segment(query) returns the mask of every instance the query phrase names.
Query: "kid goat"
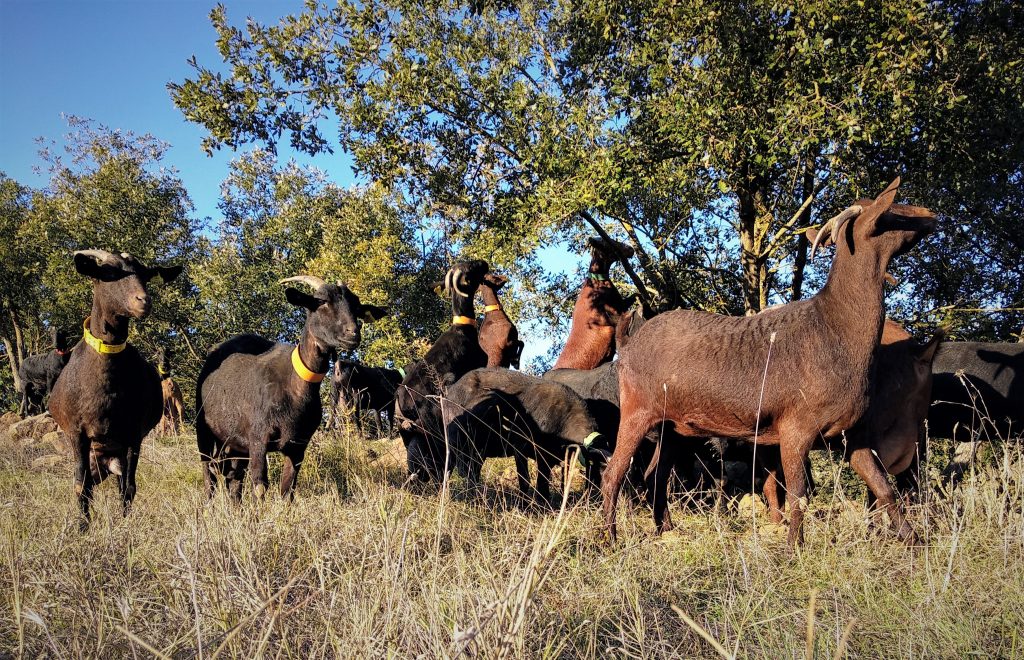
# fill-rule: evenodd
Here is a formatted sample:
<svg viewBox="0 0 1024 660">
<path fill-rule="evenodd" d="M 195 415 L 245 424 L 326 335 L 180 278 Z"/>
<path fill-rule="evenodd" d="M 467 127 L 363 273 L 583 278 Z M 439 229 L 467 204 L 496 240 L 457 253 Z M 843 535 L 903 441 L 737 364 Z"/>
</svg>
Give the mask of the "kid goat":
<svg viewBox="0 0 1024 660">
<path fill-rule="evenodd" d="M 128 253 L 115 254 L 102 250 L 84 250 L 73 253 L 76 271 L 93 280 L 93 301 L 91 314 L 83 323 L 84 339 L 75 346 L 61 376 L 55 383 L 49 405 L 53 418 L 70 440 L 75 468 L 75 489 L 82 516 L 81 527 L 86 528 L 89 522 L 92 489 L 110 474 L 117 474 L 124 512 L 128 513 L 136 492 L 136 473 L 142 440 L 159 422 L 162 410 L 160 382 L 156 371 L 127 340 L 131 318 L 143 319 L 151 312 L 152 300 L 145 286 L 157 275 L 166 283 L 180 275 L 182 267 L 148 267 Z"/>
<path fill-rule="evenodd" d="M 266 456 L 268 451 L 281 452 L 285 458 L 280 487 L 282 496 L 291 496 L 308 443 L 322 420 L 320 385 L 337 350 L 354 350 L 360 343 L 362 320 L 373 321 L 386 316 L 387 310 L 363 303 L 343 284 L 329 284 L 316 276 L 302 275 L 281 280 L 282 284 L 292 282 L 305 284 L 313 290 L 312 296 L 290 287 L 284 291 L 288 302 L 309 312 L 298 346 L 276 342 L 251 334 L 240 335 L 224 341 L 210 351 L 198 379 L 196 432 L 207 494 L 213 496 L 218 472 L 224 477 L 231 496 L 240 501 L 246 468 L 259 498 L 263 496 L 268 484 Z"/>
<path fill-rule="evenodd" d="M 615 451 L 603 478 L 605 524 L 612 539 L 616 536 L 615 505 L 627 469 L 647 430 L 661 421 L 671 421 L 687 441 L 712 436 L 739 438 L 755 436 L 758 443 L 779 446 L 792 516 L 788 539 L 790 546 L 801 543 L 806 491 L 804 462 L 817 438 L 834 439 L 859 421 L 867 409 L 873 385 L 873 362 L 883 324 L 883 281 L 890 259 L 907 251 L 936 227 L 935 215 L 925 208 L 892 204 L 900 183 L 898 177 L 876 200 L 850 208 L 829 221 L 828 227 L 837 249 L 826 285 L 815 297 L 781 306 L 771 313 L 745 317 L 730 317 L 678 309 L 650 319 L 623 350 L 619 371 L 621 422 Z M 850 463 L 887 511 L 900 537 L 913 542 L 915 535 L 896 504 L 892 488 L 866 442 L 850 448 Z"/>
</svg>

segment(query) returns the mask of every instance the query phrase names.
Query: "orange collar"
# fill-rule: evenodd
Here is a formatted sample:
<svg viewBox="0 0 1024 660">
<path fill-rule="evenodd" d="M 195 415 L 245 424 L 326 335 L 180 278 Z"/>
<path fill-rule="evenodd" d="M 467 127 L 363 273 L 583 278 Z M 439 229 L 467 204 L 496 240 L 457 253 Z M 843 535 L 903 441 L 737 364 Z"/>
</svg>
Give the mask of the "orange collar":
<svg viewBox="0 0 1024 660">
<path fill-rule="evenodd" d="M 452 321 L 453 325 L 467 325 L 476 326 L 476 320 L 472 318 L 464 316 L 454 316 Z"/>
<path fill-rule="evenodd" d="M 502 307 L 499 303 L 494 305 L 486 305 L 483 310 L 485 314 L 486 313 L 494 311 L 498 311 L 502 309 Z"/>
<path fill-rule="evenodd" d="M 319 383 L 323 381 L 326 374 L 317 373 L 309 369 L 303 362 L 300 355 L 298 346 L 296 346 L 291 355 L 291 360 L 293 368 L 297 375 L 303 380 L 310 383 Z"/>
</svg>

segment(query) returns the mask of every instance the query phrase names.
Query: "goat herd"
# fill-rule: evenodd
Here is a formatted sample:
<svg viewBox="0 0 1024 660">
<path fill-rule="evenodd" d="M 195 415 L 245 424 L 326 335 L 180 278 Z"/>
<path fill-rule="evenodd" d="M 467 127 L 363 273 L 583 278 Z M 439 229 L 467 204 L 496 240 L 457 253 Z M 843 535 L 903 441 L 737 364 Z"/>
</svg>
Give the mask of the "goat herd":
<svg viewBox="0 0 1024 660">
<path fill-rule="evenodd" d="M 924 345 L 884 316 L 884 286 L 888 264 L 936 228 L 935 215 L 923 207 L 894 204 L 898 178 L 875 199 L 861 200 L 825 224 L 813 237 L 812 258 L 819 245 L 834 244 L 835 254 L 825 287 L 815 296 L 741 318 L 677 309 L 645 321 L 607 277 L 612 263 L 632 257 L 631 247 L 606 239 L 591 239 L 591 264 L 576 303 L 570 335 L 554 369 L 540 378 L 515 372 L 523 345 L 497 297 L 506 280 L 478 259 L 455 264 L 437 288 L 451 298 L 452 323 L 420 361 L 397 371 L 335 360 L 332 423 L 339 404 L 388 412 L 404 440 L 410 477 L 439 480 L 454 470 L 476 483 L 486 457 L 514 456 L 521 490 L 530 492 L 528 460 L 538 463 L 535 496 L 546 502 L 552 470 L 568 455 L 585 464 L 587 484 L 600 485 L 607 531 L 615 539 L 617 497 L 631 466 L 643 475 L 658 531 L 671 528 L 666 492 L 673 470 L 683 479 L 704 461 L 701 455 L 709 445 L 758 447 L 771 518 L 782 521 L 783 495 L 790 514 L 789 545 L 800 544 L 808 491 L 807 455 L 816 446 L 840 448 L 901 540 L 917 542 L 888 476 L 897 474 L 897 485 L 912 488 L 926 419 L 932 435 L 954 437 L 960 430 L 981 428 L 976 405 L 957 376 L 971 376 L 973 392 L 983 396 L 992 433 L 1004 433 L 1022 417 L 1021 344 L 941 344 L 941 333 Z M 247 473 L 259 497 L 268 489 L 267 452 L 282 453 L 281 495 L 291 497 L 308 444 L 322 420 L 320 385 L 338 353 L 359 347 L 362 323 L 382 318 L 389 311 L 363 302 L 346 286 L 305 274 L 281 280 L 309 288 L 286 287 L 286 300 L 308 313 L 297 347 L 248 334 L 230 338 L 210 350 L 197 382 L 196 436 L 208 495 L 222 482 L 237 501 Z M 87 249 L 74 254 L 75 269 L 94 283 L 92 311 L 83 326 L 84 339 L 68 351 L 65 335 L 55 334 L 55 352 L 24 361 L 23 409 L 50 391 L 49 410 L 73 446 L 76 494 L 86 528 L 93 487 L 116 474 L 126 515 L 134 498 L 140 445 L 165 412 L 180 426 L 180 392 L 170 379 L 169 355 L 161 355 L 159 374 L 127 340 L 130 320 L 145 318 L 152 306 L 146 286 L 156 276 L 166 283 L 179 275 L 181 267 L 148 267 L 129 254 Z M 473 300 L 479 290 L 486 305 L 479 329 Z"/>
</svg>

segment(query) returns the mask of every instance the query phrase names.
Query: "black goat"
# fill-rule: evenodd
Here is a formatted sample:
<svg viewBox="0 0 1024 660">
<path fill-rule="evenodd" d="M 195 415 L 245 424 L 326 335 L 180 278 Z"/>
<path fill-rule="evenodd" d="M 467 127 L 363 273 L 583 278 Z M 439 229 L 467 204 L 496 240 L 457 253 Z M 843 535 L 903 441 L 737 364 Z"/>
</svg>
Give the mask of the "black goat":
<svg viewBox="0 0 1024 660">
<path fill-rule="evenodd" d="M 928 414 L 929 436 L 963 440 L 1007 439 L 1024 433 L 1024 343 L 943 342 L 939 346 L 932 365 L 933 377 L 931 395 L 932 404 Z"/>
<path fill-rule="evenodd" d="M 29 356 L 23 360 L 18 370 L 22 396 L 19 414 L 23 417 L 44 412 L 44 400 L 52 391 L 57 379 L 70 359 L 70 352 L 68 348 L 67 334 L 62 330 L 51 328 L 51 337 L 53 341 L 53 350 L 46 353 Z"/>
<path fill-rule="evenodd" d="M 102 250 L 86 250 L 74 253 L 74 264 L 77 272 L 93 280 L 92 314 L 85 320 L 83 340 L 76 345 L 61 376 L 55 383 L 49 404 L 54 419 L 70 440 L 75 468 L 75 489 L 82 516 L 82 528 L 88 525 L 92 489 L 110 474 L 118 475 L 124 513 L 128 513 L 136 491 L 136 473 L 142 440 L 160 421 L 162 410 L 160 382 L 157 372 L 127 340 L 131 319 L 143 319 L 150 313 L 152 301 L 145 286 L 157 275 L 166 283 L 180 275 L 182 267 L 148 267 L 128 253 L 115 254 Z"/>
<path fill-rule="evenodd" d="M 471 371 L 449 388 L 442 401 L 446 435 L 454 454 L 454 467 L 472 481 L 478 481 L 484 459 L 511 456 L 515 459 L 520 490 L 525 494 L 529 492 L 528 459 L 536 460 L 538 467 L 536 497 L 547 503 L 552 468 L 561 461 L 568 446 L 579 447 L 585 462 L 602 465 L 610 454 L 607 437 L 602 435 L 582 398 L 566 385 L 501 368 L 486 368 Z"/>
<path fill-rule="evenodd" d="M 480 260 L 458 262 L 446 275 L 443 286 L 450 295 L 453 314 L 453 325 L 440 336 L 422 359 L 407 370 L 396 396 L 396 417 L 406 450 L 409 473 L 423 480 L 440 477 L 444 471 L 448 456 L 443 432 L 439 396 L 468 371 L 486 366 L 488 357 L 480 346 L 473 305 L 473 297 L 489 269 L 487 262 Z"/>
<path fill-rule="evenodd" d="M 225 478 L 231 497 L 240 501 L 246 466 L 258 497 L 262 497 L 268 484 L 266 456 L 268 451 L 282 452 L 285 459 L 281 480 L 281 495 L 290 497 L 310 439 L 322 420 L 320 385 L 336 352 L 357 348 L 361 338 L 361 323 L 386 316 L 387 310 L 361 303 L 358 297 L 344 285 L 328 284 L 318 277 L 304 275 L 284 279 L 280 283 L 299 282 L 310 286 L 314 292 L 312 296 L 290 287 L 284 292 L 290 304 L 307 309 L 308 313 L 298 346 L 276 342 L 251 334 L 236 336 L 214 347 L 208 355 L 197 382 L 197 439 L 207 494 L 213 496 L 218 473 Z"/>
<path fill-rule="evenodd" d="M 328 428 L 336 428 L 340 417 L 347 410 L 351 410 L 358 432 L 363 433 L 362 414 L 366 411 L 373 410 L 378 418 L 382 414 L 387 415 L 389 436 L 393 428 L 396 391 L 403 378 L 403 371 L 380 367 L 368 367 L 353 361 L 339 359 L 335 361 L 331 382 L 331 410 L 328 423 Z"/>
</svg>

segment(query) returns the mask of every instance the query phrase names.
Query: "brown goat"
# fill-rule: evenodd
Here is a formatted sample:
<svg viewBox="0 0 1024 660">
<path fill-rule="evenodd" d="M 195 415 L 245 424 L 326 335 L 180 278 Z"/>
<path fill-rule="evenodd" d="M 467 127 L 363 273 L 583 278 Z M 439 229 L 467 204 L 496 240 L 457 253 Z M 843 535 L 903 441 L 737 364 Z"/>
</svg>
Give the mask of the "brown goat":
<svg viewBox="0 0 1024 660">
<path fill-rule="evenodd" d="M 481 283 L 479 290 L 484 303 L 484 317 L 478 331 L 480 345 L 488 357 L 487 367 L 520 368 L 520 359 L 524 344 L 519 338 L 517 329 L 505 312 L 496 294 L 509 281 L 506 276 L 488 273 Z"/>
<path fill-rule="evenodd" d="M 574 308 L 570 333 L 563 350 L 553 368 L 592 369 L 612 359 L 615 353 L 615 332 L 619 317 L 632 305 L 632 300 L 624 299 L 609 278 L 609 270 L 612 264 L 621 259 L 631 257 L 634 253 L 633 247 L 617 242 L 613 245 L 600 238 L 590 238 L 592 252 L 590 266 Z"/>
<path fill-rule="evenodd" d="M 157 370 L 160 377 L 163 402 L 163 412 L 158 428 L 160 434 L 165 435 L 169 432 L 175 435 L 180 434 L 184 421 L 184 404 L 181 390 L 172 377 L 170 362 L 172 353 L 170 348 L 161 348 L 158 352 L 158 361 Z"/>
<path fill-rule="evenodd" d="M 136 490 L 135 478 L 142 438 L 157 425 L 161 414 L 161 392 L 158 373 L 127 340 L 131 319 L 143 319 L 150 313 L 152 302 L 145 285 L 157 275 L 166 283 L 181 273 L 182 267 L 149 267 L 128 253 L 115 254 L 102 250 L 86 250 L 74 253 L 74 264 L 77 272 L 93 280 L 92 314 L 85 320 L 83 340 L 74 347 L 68 363 L 54 387 L 49 406 L 54 419 L 70 440 L 75 468 L 75 489 L 82 516 L 82 528 L 88 527 L 92 489 L 111 474 L 117 475 L 125 516 L 129 512 Z"/>
<path fill-rule="evenodd" d="M 803 464 L 817 438 L 834 439 L 855 425 L 866 412 L 873 384 L 873 364 L 884 321 L 883 281 L 890 258 L 905 252 L 936 227 L 935 215 L 925 208 L 892 204 L 900 182 L 897 178 L 875 201 L 851 208 L 829 221 L 828 227 L 837 247 L 827 282 L 817 296 L 785 305 L 768 314 L 736 318 L 685 310 L 669 311 L 645 323 L 622 352 L 619 371 L 621 418 L 618 440 L 603 481 L 605 522 L 611 539 L 616 537 L 615 513 L 618 494 L 631 460 L 648 430 L 658 422 L 674 421 L 676 432 L 689 438 L 720 437 L 737 438 L 754 437 L 758 444 L 779 445 L 791 516 L 788 540 L 791 547 L 802 542 L 807 487 Z M 900 538 L 911 541 L 917 538 L 900 511 L 890 484 L 867 443 L 850 448 L 850 463 L 888 512 Z"/>
</svg>

